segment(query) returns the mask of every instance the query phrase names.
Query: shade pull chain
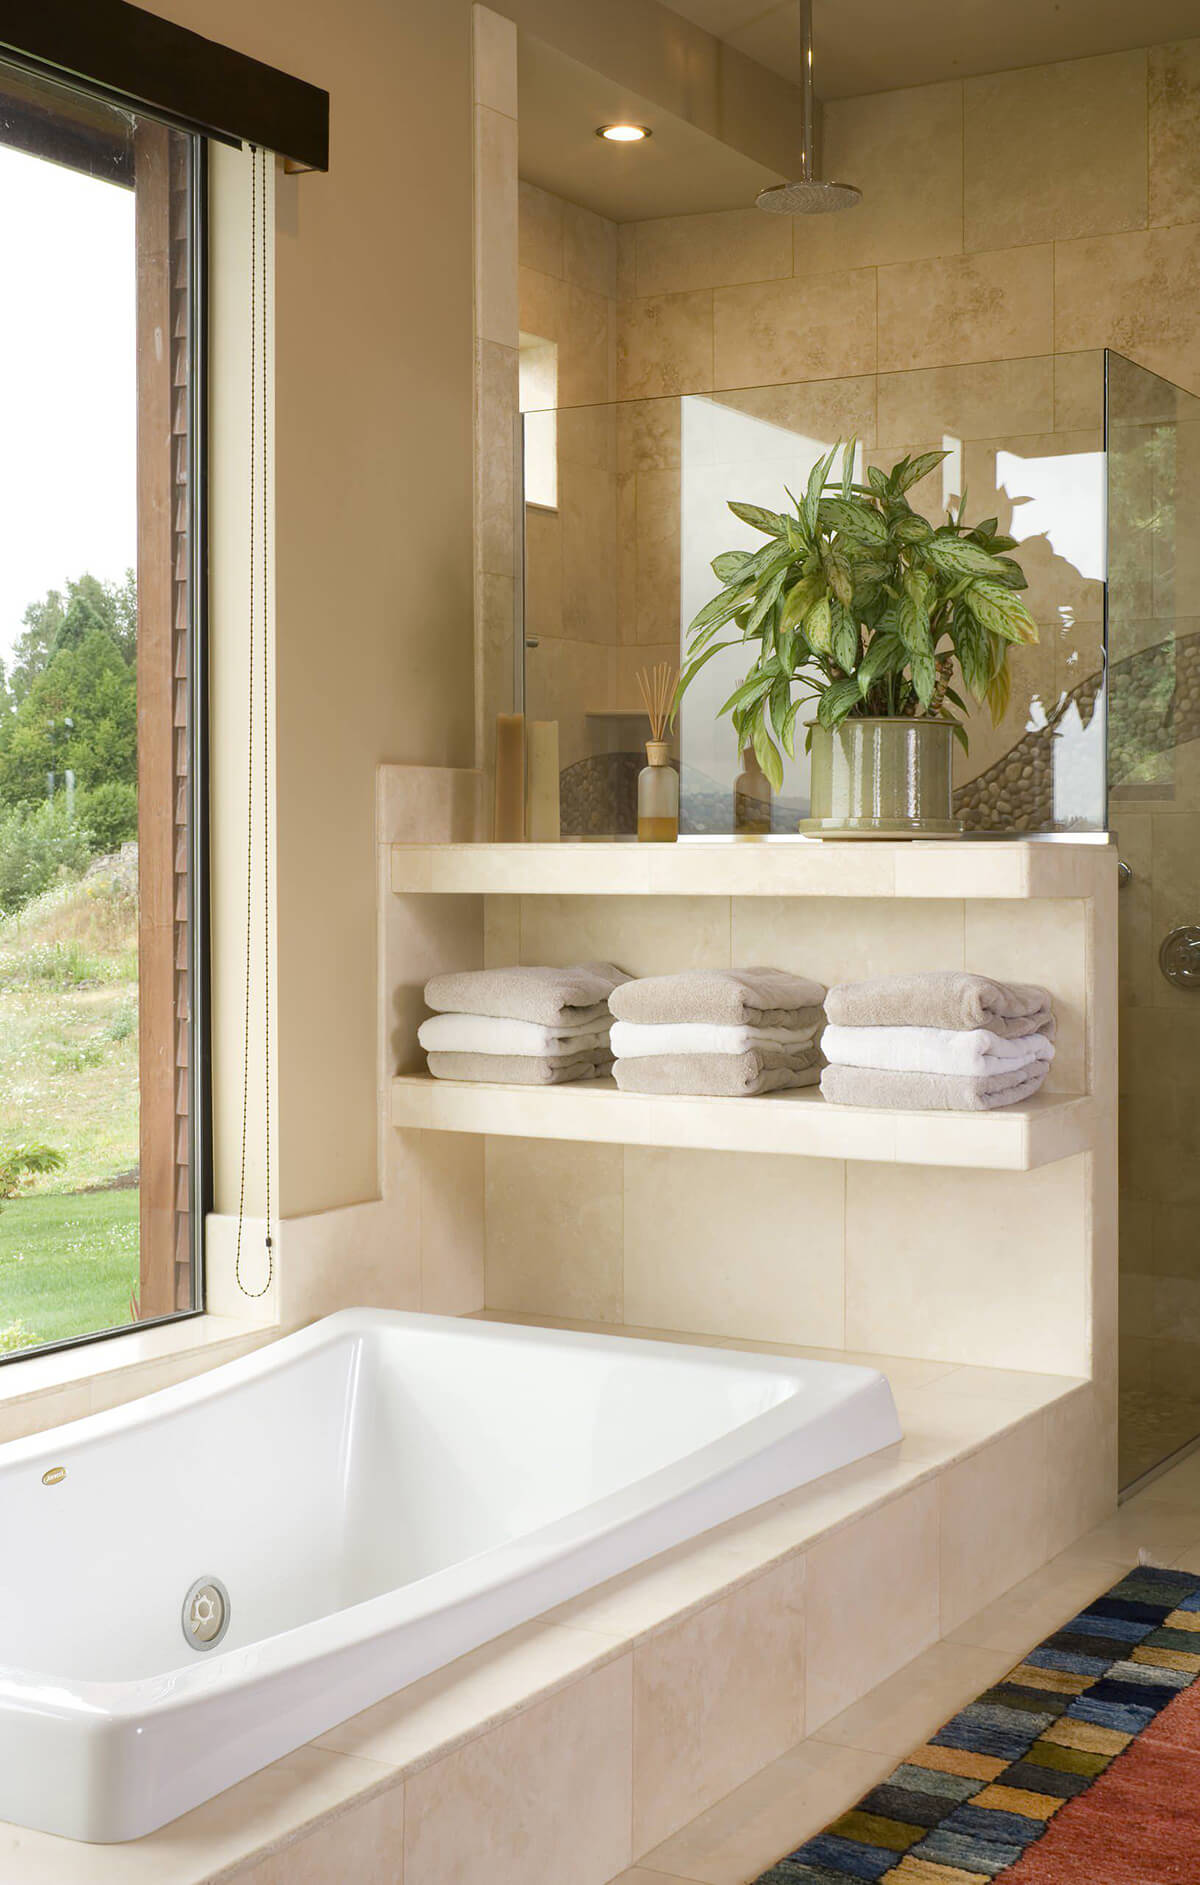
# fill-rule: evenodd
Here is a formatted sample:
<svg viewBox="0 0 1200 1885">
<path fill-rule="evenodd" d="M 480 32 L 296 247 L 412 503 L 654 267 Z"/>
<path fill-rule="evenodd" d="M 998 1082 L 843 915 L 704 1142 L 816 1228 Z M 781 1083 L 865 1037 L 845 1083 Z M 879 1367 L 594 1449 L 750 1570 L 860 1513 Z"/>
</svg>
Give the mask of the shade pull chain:
<svg viewBox="0 0 1200 1885">
<path fill-rule="evenodd" d="M 274 1269 L 272 1225 L 271 1170 L 270 776 L 269 589 L 268 550 L 269 501 L 267 189 L 267 152 L 251 145 L 250 261 L 250 300 L 249 535 L 246 900 L 242 1107 L 239 1194 L 235 1272 L 236 1287 L 248 1298 L 262 1298 L 272 1286 Z M 255 739 L 259 708 L 255 679 L 261 674 L 261 751 L 258 757 L 261 797 L 261 841 L 263 956 L 263 1071 L 265 1280 L 257 1290 L 246 1287 L 242 1272 L 250 1096 L 255 843 L 257 812 L 255 793 Z M 261 631 L 261 659 L 256 662 L 256 640 Z"/>
</svg>

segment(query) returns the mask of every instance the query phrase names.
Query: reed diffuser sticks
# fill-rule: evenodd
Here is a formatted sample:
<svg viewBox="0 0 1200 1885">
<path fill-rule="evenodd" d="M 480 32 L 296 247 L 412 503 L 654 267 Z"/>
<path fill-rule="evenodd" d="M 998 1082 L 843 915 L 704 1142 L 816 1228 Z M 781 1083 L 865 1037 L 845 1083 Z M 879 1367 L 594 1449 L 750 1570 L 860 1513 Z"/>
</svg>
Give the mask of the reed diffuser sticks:
<svg viewBox="0 0 1200 1885">
<path fill-rule="evenodd" d="M 661 743 L 666 738 L 671 716 L 671 707 L 678 679 L 679 669 L 668 663 L 661 663 L 637 671 L 637 679 L 644 706 L 650 722 L 652 742 Z"/>
</svg>

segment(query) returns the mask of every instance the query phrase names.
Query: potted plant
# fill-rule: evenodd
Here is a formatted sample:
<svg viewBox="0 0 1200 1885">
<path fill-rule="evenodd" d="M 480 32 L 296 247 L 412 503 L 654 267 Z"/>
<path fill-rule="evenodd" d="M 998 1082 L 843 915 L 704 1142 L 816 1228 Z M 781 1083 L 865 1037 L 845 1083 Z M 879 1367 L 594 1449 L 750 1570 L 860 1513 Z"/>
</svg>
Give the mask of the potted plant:
<svg viewBox="0 0 1200 1885">
<path fill-rule="evenodd" d="M 1037 641 L 1037 628 L 1020 594 L 1027 582 L 995 517 L 971 526 L 965 520 L 965 498 L 939 527 L 914 510 L 906 494 L 947 456 L 942 450 L 903 459 L 888 472 L 870 466 L 864 484 L 854 480 L 855 441 L 837 445 L 813 468 L 804 497 L 783 513 L 732 501 L 730 511 L 768 538 L 759 551 L 731 550 L 715 558 L 711 567 L 723 586 L 689 625 L 687 659 L 675 694 L 675 707 L 706 662 L 727 648 L 744 645 L 754 653 L 748 672 L 718 712 L 731 715 L 740 751 L 752 747 L 763 772 L 777 790 L 783 782 L 783 755 L 794 758 L 797 719 L 803 707 L 815 701 L 815 718 L 807 722 L 806 746 L 812 755 L 812 815 L 801 828 L 822 836 L 950 835 L 960 829 L 952 815 L 951 739 L 967 747 L 966 701 L 954 686 L 956 668 L 968 693 L 1000 721 L 1010 697 L 1009 653 L 1012 646 Z M 838 452 L 842 452 L 841 476 L 830 478 Z"/>
</svg>

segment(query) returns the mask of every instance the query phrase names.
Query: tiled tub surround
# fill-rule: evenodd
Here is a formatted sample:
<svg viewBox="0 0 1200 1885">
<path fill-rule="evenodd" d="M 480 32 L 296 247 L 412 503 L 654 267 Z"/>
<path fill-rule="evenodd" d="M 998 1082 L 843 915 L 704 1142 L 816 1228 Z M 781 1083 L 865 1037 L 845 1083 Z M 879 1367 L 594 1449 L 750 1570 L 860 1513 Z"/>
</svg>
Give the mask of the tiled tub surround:
<svg viewBox="0 0 1200 1885">
<path fill-rule="evenodd" d="M 1108 1513 L 1111 1497 L 1096 1477 L 1091 1388 L 1069 1378 L 778 1347 L 769 1352 L 878 1366 L 892 1384 L 906 1434 L 898 1446 L 733 1521 L 506 1636 L 358 1716 L 135 1845 L 87 1847 L 11 1827 L 0 1828 L 0 1877 L 32 1885 L 199 1885 L 237 1879 L 253 1885 L 338 1885 L 351 1872 L 397 1885 L 467 1885 L 484 1865 L 491 1885 L 529 1885 L 534 1878 L 601 1885 L 811 1733 L 836 1734 L 837 1721 L 866 1690 L 958 1626 Z"/>
<path fill-rule="evenodd" d="M 715 1176 L 763 1181 L 764 1242 L 721 1217 L 698 1251 L 694 1292 L 684 1263 L 670 1262 L 655 1285 L 672 1321 L 710 1325 L 725 1345 L 767 1349 L 783 1324 L 819 1358 L 870 1361 L 846 1350 L 877 1281 L 894 1285 L 876 1347 L 922 1351 L 882 1365 L 896 1392 L 905 1437 L 893 1456 L 835 1476 L 800 1499 L 773 1504 L 462 1660 L 131 1847 L 87 1848 L 7 1827 L 0 1836 L 0 1871 L 25 1885 L 191 1885 L 240 1877 L 262 1885 L 339 1885 L 350 1865 L 399 1885 L 468 1885 L 484 1859 L 496 1885 L 527 1885 L 532 1876 L 598 1885 L 813 1730 L 837 1743 L 843 1706 L 1112 1509 L 1111 1157 L 1105 1148 L 1031 1172 L 884 1170 L 868 1162 L 667 1153 L 670 1213 L 702 1161 Z M 564 949 L 582 936 L 632 950 L 635 969 L 728 960 L 740 909 L 775 925 L 763 938 L 860 976 L 895 966 L 980 966 L 1012 975 L 1042 973 L 1058 994 L 1104 1148 L 1111 1083 L 1112 860 L 1081 845 L 884 846 L 862 853 L 814 845 L 713 847 L 681 845 L 654 859 L 633 847 L 552 847 L 559 896 L 545 895 L 548 853 L 461 843 L 478 833 L 477 776 L 387 767 L 380 774 L 381 1115 L 422 1011 L 418 992 L 431 972 L 521 959 L 523 941 L 542 951 L 554 921 Z M 518 1171 L 501 1208 L 484 1166 L 498 1140 L 433 1131 L 397 1134 L 421 1168 L 420 1186 L 334 1216 L 368 1214 L 403 1266 L 417 1250 L 416 1282 L 431 1306 L 481 1307 L 485 1264 L 522 1204 Z M 651 1313 L 626 1286 L 624 1236 L 651 1193 L 619 1183 L 569 1217 L 559 1196 L 541 1281 L 517 1263 L 523 1306 L 618 1326 Z M 878 1263 L 866 1296 L 852 1296 L 835 1242 L 832 1283 L 819 1280 L 831 1218 L 861 1178 L 874 1193 Z M 605 1261 L 563 1309 L 557 1292 L 594 1239 Z M 409 853 L 401 894 L 390 893 L 393 842 L 423 836 L 444 841 Z M 533 1152 L 624 1160 L 623 1148 L 540 1145 Z M 975 1347 L 979 1314 L 1002 1335 L 995 1354 Z M 792 1255 L 776 1258 L 769 1238 L 779 1229 L 793 1238 Z M 953 1706 L 983 1686 L 972 1668 Z M 807 1206 L 825 1226 L 817 1237 L 802 1230 Z M 345 1276 L 357 1283 L 363 1259 L 350 1251 Z M 1028 928 L 1037 968 L 1018 954 Z M 524 1195 L 534 1214 L 553 1192 Z M 486 894 L 517 882 L 527 895 Z"/>
<path fill-rule="evenodd" d="M 901 1431 L 886 1379 L 867 1368 L 444 1318 L 348 1309 L 209 1379 L 8 1448 L 0 1459 L 0 1499 L 12 1530 L 1 1573 L 0 1816 L 77 1840 L 126 1841 L 154 1830 L 337 1723 L 513 1627 L 724 1521 L 898 1443 Z M 211 1658 L 196 1658 L 185 1591 L 207 1578 L 223 1582 L 229 1607 Z M 122 1542 L 64 1584 L 108 1522 Z M 135 1512 L 150 1485 L 158 1485 L 150 1522 Z"/>
<path fill-rule="evenodd" d="M 637 974 L 765 960 L 830 982 L 909 968 L 964 967 L 1049 985 L 1061 1020 L 1053 1093 L 1087 1095 L 1086 1141 L 1032 1170 L 979 1170 L 966 1146 L 951 1161 L 930 1120 L 908 1119 L 916 1147 L 926 1126 L 929 1163 L 899 1164 L 876 1116 L 851 1110 L 859 1140 L 832 1156 L 781 1156 L 783 1145 L 721 1152 L 719 1120 L 704 1121 L 703 1150 L 688 1150 L 678 1121 L 647 1115 L 641 1143 L 589 1143 L 553 1104 L 528 1136 L 461 1130 L 464 1120 L 435 1122 L 455 1143 L 484 1145 L 483 1235 L 487 1313 L 672 1330 L 680 1340 L 818 1343 L 833 1352 L 888 1350 L 892 1381 L 922 1382 L 902 1408 L 902 1461 L 915 1464 L 939 1382 L 963 1419 L 968 1383 L 989 1402 L 1000 1370 L 1034 1400 L 962 1457 L 942 1454 L 932 1479 L 893 1488 L 851 1544 L 805 1542 L 806 1730 L 810 1732 L 911 1654 L 914 1640 L 934 1641 L 1111 1510 L 1114 1494 L 1114 859 L 1108 846 L 1082 843 L 838 846 L 690 842 L 674 846 L 395 846 L 391 864 L 391 1036 L 398 1108 L 424 1091 L 409 1029 L 421 994 L 406 959 L 465 967 L 607 956 Z M 633 1655 L 634 1858 L 645 1856 L 675 1810 L 694 1814 L 717 1770 L 711 1749 L 744 1744 L 747 1764 L 761 1757 L 760 1719 L 785 1733 L 789 1699 L 758 1687 L 744 1597 L 707 1604 L 702 1618 L 655 1622 L 680 1648 L 654 1652 L 654 1680 L 639 1681 L 640 1643 Z M 789 1556 L 755 1579 L 778 1631 L 798 1573 Z M 757 1119 L 770 1135 L 768 1102 L 727 1103 L 730 1138 L 744 1147 Z M 537 1874 L 553 1877 L 561 1850 L 537 1845 Z M 653 1695 L 670 1733 L 639 1725 Z M 968 1582 L 956 1592 L 948 1580 L 961 1547 Z M 595 1092 L 585 1110 L 597 1117 L 609 1096 Z M 767 1653 L 781 1659 L 776 1638 L 762 1625 Z M 1059 1438 L 1074 1464 L 1060 1479 Z M 728 1534 L 699 1550 L 726 1553 Z M 529 1822 L 522 1839 L 551 1838 Z"/>
</svg>

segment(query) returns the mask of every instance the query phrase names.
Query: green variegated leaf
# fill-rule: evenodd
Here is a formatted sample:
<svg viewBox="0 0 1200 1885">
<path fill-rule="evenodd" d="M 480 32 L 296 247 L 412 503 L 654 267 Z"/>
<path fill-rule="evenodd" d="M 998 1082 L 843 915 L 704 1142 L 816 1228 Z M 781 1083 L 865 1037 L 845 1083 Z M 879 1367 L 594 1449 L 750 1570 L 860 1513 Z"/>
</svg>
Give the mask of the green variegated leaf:
<svg viewBox="0 0 1200 1885">
<path fill-rule="evenodd" d="M 785 752 L 790 759 L 795 759 L 795 723 L 803 702 L 793 701 L 790 706 L 785 720 L 781 736 L 781 742 Z"/>
<path fill-rule="evenodd" d="M 820 498 L 837 449 L 836 445 L 826 456 L 818 460 L 811 471 L 801 512 L 805 525 L 812 537 L 817 536 Z"/>
<path fill-rule="evenodd" d="M 953 635 L 956 652 L 967 688 L 977 701 L 983 702 L 992 673 L 992 666 L 987 635 L 960 602 L 956 609 Z"/>
<path fill-rule="evenodd" d="M 819 654 L 830 654 L 832 647 L 832 624 L 831 601 L 828 596 L 823 596 L 809 610 L 805 617 L 803 626 L 805 635 L 811 647 Z"/>
<path fill-rule="evenodd" d="M 1003 659 L 993 675 L 985 691 L 985 700 L 990 712 L 993 725 L 998 726 L 1005 716 L 1011 697 L 1011 674 L 1008 662 L 1008 650 L 1005 646 Z"/>
<path fill-rule="evenodd" d="M 845 677 L 832 682 L 822 695 L 818 705 L 817 718 L 821 725 L 831 728 L 841 723 L 859 702 L 860 698 L 857 682 L 852 677 Z"/>
<path fill-rule="evenodd" d="M 964 596 L 964 601 L 977 622 L 991 634 L 1013 643 L 1032 643 L 1038 640 L 1037 628 L 1026 606 L 1017 594 L 1006 585 L 985 580 L 974 582 Z"/>
<path fill-rule="evenodd" d="M 929 521 L 915 512 L 898 520 L 893 528 L 895 536 L 902 542 L 911 544 L 924 542 L 933 536 L 933 528 Z"/>
<path fill-rule="evenodd" d="M 865 697 L 875 682 L 900 669 L 904 664 L 907 651 L 897 635 L 883 633 L 874 636 L 857 669 L 856 678 L 861 696 Z"/>
<path fill-rule="evenodd" d="M 783 744 L 783 730 L 791 704 L 791 684 L 789 678 L 777 680 L 772 688 L 769 696 L 770 718 L 777 739 Z"/>
<path fill-rule="evenodd" d="M 760 716 L 754 723 L 752 743 L 759 765 L 774 789 L 779 790 L 783 783 L 783 765 L 781 756 L 770 738 Z"/>
<path fill-rule="evenodd" d="M 995 576 L 998 570 L 998 560 L 978 545 L 957 537 L 937 534 L 923 545 L 923 555 L 940 572 L 953 576 Z"/>
<path fill-rule="evenodd" d="M 710 566 L 717 577 L 723 584 L 733 583 L 755 559 L 750 551 L 735 550 L 718 555 L 713 561 Z"/>
<path fill-rule="evenodd" d="M 1010 589 L 1019 591 L 1028 587 L 1027 579 L 1019 564 L 1012 558 L 1006 555 L 997 557 L 1000 573 L 1000 578 Z"/>
<path fill-rule="evenodd" d="M 948 450 L 936 450 L 921 455 L 910 461 L 904 461 L 904 469 L 898 478 L 893 472 L 893 487 L 898 494 L 904 493 L 944 461 L 949 455 Z"/>
<path fill-rule="evenodd" d="M 811 572 L 802 577 L 788 589 L 784 597 L 780 623 L 780 632 L 785 633 L 799 625 L 804 619 L 813 605 L 825 591 L 824 575 L 819 572 Z"/>
<path fill-rule="evenodd" d="M 853 475 L 857 444 L 857 438 L 852 436 L 844 448 L 843 452 L 842 491 L 843 498 L 848 500 L 852 497 L 854 486 Z"/>
<path fill-rule="evenodd" d="M 871 490 L 876 497 L 881 499 L 886 497 L 890 491 L 890 482 L 888 476 L 881 468 L 874 466 L 868 466 L 866 473 L 868 483 Z"/>
<path fill-rule="evenodd" d="M 882 548 L 887 542 L 887 527 L 883 519 L 872 505 L 855 499 L 843 497 L 826 497 L 821 500 L 819 514 L 822 526 L 835 529 L 855 542 L 871 548 Z"/>
<path fill-rule="evenodd" d="M 767 535 L 781 538 L 786 535 L 786 518 L 781 514 L 767 510 L 757 505 L 739 501 L 729 501 L 728 507 L 735 516 Z"/>
<path fill-rule="evenodd" d="M 896 632 L 904 646 L 913 656 L 932 655 L 932 639 L 928 612 L 923 603 L 907 591 L 901 598 L 896 611 Z"/>
<path fill-rule="evenodd" d="M 714 656 L 728 648 L 737 646 L 736 641 L 712 644 L 702 655 L 686 664 L 682 672 L 674 694 L 671 712 L 672 720 L 677 712 L 684 693 L 701 670 Z"/>
<path fill-rule="evenodd" d="M 851 612 L 840 599 L 835 598 L 831 605 L 831 643 L 833 655 L 839 667 L 850 673 L 855 669 L 861 650 L 858 626 Z"/>
<path fill-rule="evenodd" d="M 690 636 L 710 627 L 721 627 L 744 606 L 753 600 L 753 590 L 741 587 L 735 584 L 725 588 L 702 608 L 693 619 L 686 632 Z"/>
<path fill-rule="evenodd" d="M 830 589 L 837 598 L 847 605 L 852 601 L 854 582 L 849 563 L 837 545 L 821 544 L 821 563 Z"/>
<path fill-rule="evenodd" d="M 738 709 L 745 709 L 767 694 L 776 677 L 773 671 L 766 674 L 754 669 L 738 686 L 719 709 L 717 718 Z"/>
<path fill-rule="evenodd" d="M 909 664 L 917 697 L 922 707 L 927 708 L 932 701 L 936 686 L 936 668 L 932 653 L 922 653 L 911 656 Z"/>
<path fill-rule="evenodd" d="M 749 639 L 759 632 L 782 594 L 787 572 L 781 568 L 765 582 L 750 613 L 745 632 L 745 638 Z"/>
<path fill-rule="evenodd" d="M 715 638 L 723 629 L 729 627 L 728 623 L 717 622 L 702 630 L 699 634 L 692 636 L 689 642 L 688 653 L 689 658 L 695 656 Z"/>
</svg>

